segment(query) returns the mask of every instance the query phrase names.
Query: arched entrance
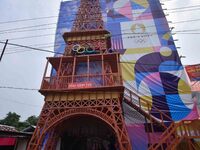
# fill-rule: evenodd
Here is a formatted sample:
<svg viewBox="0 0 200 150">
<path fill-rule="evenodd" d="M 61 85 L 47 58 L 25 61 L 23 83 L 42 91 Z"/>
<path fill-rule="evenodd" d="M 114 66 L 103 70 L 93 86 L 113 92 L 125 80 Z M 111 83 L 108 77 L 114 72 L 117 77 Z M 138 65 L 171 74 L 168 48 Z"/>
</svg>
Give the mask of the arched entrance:
<svg viewBox="0 0 200 150">
<path fill-rule="evenodd" d="M 125 125 L 123 121 L 123 117 L 121 109 L 121 105 L 119 99 L 111 99 L 100 99 L 96 100 L 72 101 L 48 102 L 46 102 L 41 113 L 40 118 L 38 122 L 37 127 L 29 143 L 27 150 L 56 150 L 57 141 L 61 138 L 61 144 L 64 142 L 74 138 L 77 144 L 84 143 L 90 144 L 89 140 L 96 141 L 100 145 L 108 139 L 108 141 L 113 143 L 110 149 L 115 150 L 114 145 L 118 145 L 120 150 L 131 150 L 130 142 L 128 138 L 126 129 Z M 79 133 L 70 135 L 72 134 L 70 132 L 78 128 L 79 129 L 75 131 Z M 85 142 L 82 137 L 82 132 L 87 138 Z M 91 131 L 94 138 L 90 139 Z M 102 135 L 101 132 L 107 133 Z M 98 150 L 98 148 L 94 148 L 94 150 Z M 90 131 L 90 128 L 94 130 Z M 82 129 L 84 126 L 85 130 Z M 88 150 L 92 150 L 91 148 Z M 99 130 L 102 132 L 97 131 Z M 98 138 L 94 137 L 97 136 Z"/>
<path fill-rule="evenodd" d="M 61 146 L 57 146 L 57 149 L 62 150 L 112 150 L 116 150 L 117 148 L 117 139 L 115 134 L 112 128 L 107 124 L 101 120 L 95 117 L 91 116 L 75 116 L 66 120 L 65 120 L 55 127 L 56 132 L 59 134 L 60 143 L 58 144 Z"/>
<path fill-rule="evenodd" d="M 100 119 L 93 116 L 87 115 L 84 115 L 80 116 L 74 116 L 64 120 L 57 125 L 55 126 L 53 130 L 54 134 L 49 134 L 47 139 L 42 142 L 46 146 L 42 147 L 46 149 L 67 150 L 113 150 L 117 149 L 118 144 L 118 140 L 116 136 L 115 131 L 106 123 Z M 53 143 L 54 147 L 51 146 L 51 149 L 48 145 Z"/>
</svg>

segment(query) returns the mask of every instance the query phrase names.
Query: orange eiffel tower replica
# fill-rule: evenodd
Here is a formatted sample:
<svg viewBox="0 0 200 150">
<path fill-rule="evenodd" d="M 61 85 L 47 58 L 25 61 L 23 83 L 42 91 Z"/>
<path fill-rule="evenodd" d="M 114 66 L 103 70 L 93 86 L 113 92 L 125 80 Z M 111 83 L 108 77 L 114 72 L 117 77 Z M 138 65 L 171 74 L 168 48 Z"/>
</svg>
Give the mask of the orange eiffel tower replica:
<svg viewBox="0 0 200 150">
<path fill-rule="evenodd" d="M 67 45 L 65 51 L 64 56 L 58 57 L 51 57 L 47 58 L 47 63 L 40 91 L 45 97 L 45 103 L 42 109 L 37 126 L 28 146 L 28 150 L 38 150 L 42 149 L 47 150 L 63 149 L 76 150 L 104 150 L 111 149 L 130 150 L 132 149 L 125 125 L 122 107 L 122 101 L 124 89 L 121 76 L 121 72 L 119 62 L 119 53 L 113 52 L 111 48 L 110 33 L 104 29 L 104 24 L 102 18 L 99 0 L 81 0 L 80 6 L 75 20 L 71 32 L 64 33 L 63 37 Z M 50 63 L 52 70 L 49 76 L 48 74 L 48 69 Z"/>
</svg>

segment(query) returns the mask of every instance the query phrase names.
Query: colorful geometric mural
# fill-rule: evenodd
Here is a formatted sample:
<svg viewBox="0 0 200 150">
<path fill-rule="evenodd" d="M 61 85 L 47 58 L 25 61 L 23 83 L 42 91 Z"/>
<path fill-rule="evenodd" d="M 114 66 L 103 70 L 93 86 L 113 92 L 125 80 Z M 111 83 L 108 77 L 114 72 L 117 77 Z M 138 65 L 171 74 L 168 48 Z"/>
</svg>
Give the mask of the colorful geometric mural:
<svg viewBox="0 0 200 150">
<path fill-rule="evenodd" d="M 119 51 L 121 54 L 121 62 L 124 84 L 125 87 L 137 93 L 138 95 L 147 100 L 152 104 L 171 117 L 175 121 L 190 118 L 194 105 L 192 100 L 191 93 L 183 67 L 181 63 L 172 37 L 169 28 L 167 21 L 161 7 L 159 0 L 101 0 L 102 14 L 106 29 L 111 33 L 112 49 Z M 67 31 L 70 31 L 80 2 L 79 0 L 75 1 L 70 1 L 62 2 L 59 17 L 55 43 L 55 52 L 64 52 L 65 43 L 62 38 L 62 34 Z M 130 130 L 131 128 L 131 123 L 126 123 Z M 158 118 L 160 117 L 153 113 L 153 109 L 151 114 Z"/>
</svg>

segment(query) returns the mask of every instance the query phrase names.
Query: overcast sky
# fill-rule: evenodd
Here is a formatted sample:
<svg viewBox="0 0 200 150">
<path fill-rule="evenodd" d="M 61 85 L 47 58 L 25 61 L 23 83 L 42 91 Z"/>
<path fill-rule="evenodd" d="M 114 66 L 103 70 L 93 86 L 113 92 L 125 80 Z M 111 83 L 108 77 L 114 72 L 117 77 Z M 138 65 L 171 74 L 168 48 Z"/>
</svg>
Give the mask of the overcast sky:
<svg viewBox="0 0 200 150">
<path fill-rule="evenodd" d="M 44 49 L 53 50 L 54 37 L 56 24 L 52 24 L 57 22 L 57 17 L 52 17 L 58 15 L 59 12 L 60 0 L 0 0 L 0 11 L 1 15 L 0 20 L 0 41 L 4 41 L 8 38 L 10 43 L 15 43 L 25 45 L 33 45 L 33 47 L 41 47 Z M 52 56 L 52 54 L 43 52 L 31 51 L 30 50 L 23 52 L 27 49 L 8 46 L 5 55 L 0 63 L 0 86 L 35 88 L 38 89 L 40 86 L 47 56 Z M 37 91 L 13 90 L 0 88 L 0 119 L 4 118 L 9 111 L 15 112 L 21 115 L 21 120 L 25 120 L 29 115 L 39 115 L 43 104 L 44 97 L 40 95 Z M 163 0 L 164 5 L 163 8 L 169 9 L 165 14 L 169 14 L 168 19 L 171 22 L 170 27 L 174 27 L 173 32 L 187 30 L 200 29 L 200 21 L 187 22 L 183 23 L 173 23 L 174 22 L 189 20 L 199 19 L 199 7 L 191 7 L 192 11 L 186 11 L 182 9 L 178 12 L 172 12 L 180 10 L 170 10 L 170 9 L 191 6 L 200 5 L 200 0 Z M 200 34 L 176 34 L 173 39 L 178 39 L 176 45 L 182 48 L 178 49 L 179 55 L 187 56 L 181 60 L 184 65 L 189 64 L 195 64 L 199 63 L 200 53 L 199 54 L 200 42 Z M 35 20 L 5 23 L 9 21 L 20 20 L 31 18 L 47 17 L 52 16 L 51 18 Z M 31 28 L 23 28 L 28 26 L 36 26 L 42 24 L 50 24 L 43 27 Z M 200 33 L 200 31 L 196 30 L 189 33 Z M 4 45 L 0 44 L 0 52 L 2 49 Z M 29 31 L 33 29 L 40 29 L 44 28 L 46 29 Z M 16 28 L 22 28 L 22 29 L 11 30 Z M 30 37 L 32 36 L 39 36 L 37 37 Z M 5 30 L 9 30 L 6 33 Z"/>
</svg>

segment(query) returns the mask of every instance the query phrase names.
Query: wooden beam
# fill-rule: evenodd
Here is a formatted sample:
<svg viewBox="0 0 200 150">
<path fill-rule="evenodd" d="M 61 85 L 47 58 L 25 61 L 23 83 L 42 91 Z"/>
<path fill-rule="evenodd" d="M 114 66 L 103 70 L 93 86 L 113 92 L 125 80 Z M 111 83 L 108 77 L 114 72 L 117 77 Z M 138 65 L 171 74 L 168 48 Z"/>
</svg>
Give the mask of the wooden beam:
<svg viewBox="0 0 200 150">
<path fill-rule="evenodd" d="M 44 71 L 42 83 L 40 89 L 42 89 L 46 75 L 48 68 L 49 63 L 49 59 L 47 58 L 46 66 L 45 67 L 45 71 Z"/>
<path fill-rule="evenodd" d="M 75 72 L 76 66 L 76 57 L 75 55 L 73 62 L 74 60 L 73 64 L 73 68 L 72 77 L 72 84 L 74 81 Z"/>
</svg>

